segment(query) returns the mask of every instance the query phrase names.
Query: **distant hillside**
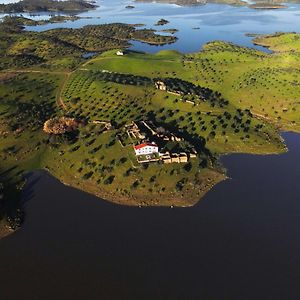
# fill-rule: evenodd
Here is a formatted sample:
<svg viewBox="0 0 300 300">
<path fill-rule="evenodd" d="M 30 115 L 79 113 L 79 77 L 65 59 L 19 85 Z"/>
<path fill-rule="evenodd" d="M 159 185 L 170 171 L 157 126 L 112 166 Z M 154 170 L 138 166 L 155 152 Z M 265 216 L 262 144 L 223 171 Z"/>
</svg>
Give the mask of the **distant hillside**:
<svg viewBox="0 0 300 300">
<path fill-rule="evenodd" d="M 281 4 L 286 3 L 299 3 L 300 0 L 290 0 L 286 1 L 282 0 L 257 0 L 253 1 L 253 3 L 249 5 L 246 0 L 154 0 L 134 0 L 137 2 L 151 3 L 152 2 L 161 3 L 165 3 L 174 4 L 182 6 L 189 5 L 203 5 L 207 3 L 216 3 L 233 5 L 248 6 L 251 8 L 261 8 L 268 9 L 285 8 L 287 7 Z"/>
<path fill-rule="evenodd" d="M 0 4 L 0 12 L 5 13 L 25 12 L 46 11 L 83 11 L 93 9 L 97 7 L 96 5 L 91 3 L 84 0 L 69 0 L 65 1 L 45 0 L 23 0 L 16 3 L 4 4 Z"/>
<path fill-rule="evenodd" d="M 201 4 L 205 4 L 206 2 L 206 0 L 156 0 L 155 2 L 160 3 L 165 3 L 181 5 L 190 5 Z M 137 2 L 141 2 L 150 3 L 155 1 L 152 0 L 134 0 Z"/>
<path fill-rule="evenodd" d="M 247 3 L 242 0 L 156 0 L 155 2 L 160 3 L 164 3 L 175 4 L 182 6 L 189 5 L 203 5 L 207 3 L 221 3 L 235 5 L 247 5 Z M 153 0 L 135 0 L 136 2 L 140 2 L 149 3 L 154 2 Z"/>
</svg>

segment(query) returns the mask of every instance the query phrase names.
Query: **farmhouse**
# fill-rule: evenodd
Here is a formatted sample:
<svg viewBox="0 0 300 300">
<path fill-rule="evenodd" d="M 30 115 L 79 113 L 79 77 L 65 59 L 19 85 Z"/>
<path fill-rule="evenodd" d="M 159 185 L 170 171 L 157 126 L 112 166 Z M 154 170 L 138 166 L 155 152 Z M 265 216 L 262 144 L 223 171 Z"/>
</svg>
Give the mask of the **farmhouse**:
<svg viewBox="0 0 300 300">
<path fill-rule="evenodd" d="M 147 155 L 154 154 L 159 152 L 158 150 L 158 146 L 156 144 L 152 143 L 145 143 L 134 146 L 135 153 L 137 156 L 142 155 Z"/>
</svg>

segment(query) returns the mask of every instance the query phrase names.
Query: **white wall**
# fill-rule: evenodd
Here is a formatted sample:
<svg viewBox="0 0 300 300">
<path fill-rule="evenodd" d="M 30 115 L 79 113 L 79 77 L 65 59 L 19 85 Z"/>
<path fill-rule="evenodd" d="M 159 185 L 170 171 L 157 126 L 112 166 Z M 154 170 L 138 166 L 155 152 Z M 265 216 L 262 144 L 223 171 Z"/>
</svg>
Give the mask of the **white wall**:
<svg viewBox="0 0 300 300">
<path fill-rule="evenodd" d="M 145 155 L 154 153 L 158 153 L 158 147 L 150 146 L 145 146 L 145 147 L 135 150 L 136 155 Z"/>
</svg>

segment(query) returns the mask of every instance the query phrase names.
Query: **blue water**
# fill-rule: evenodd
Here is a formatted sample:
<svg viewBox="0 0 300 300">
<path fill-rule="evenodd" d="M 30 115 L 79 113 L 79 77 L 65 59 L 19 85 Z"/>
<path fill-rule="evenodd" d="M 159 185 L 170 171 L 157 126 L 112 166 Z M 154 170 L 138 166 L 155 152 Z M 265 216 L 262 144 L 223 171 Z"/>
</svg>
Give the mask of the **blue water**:
<svg viewBox="0 0 300 300">
<path fill-rule="evenodd" d="M 91 58 L 99 53 L 95 52 L 86 52 L 88 53 L 84 53 L 82 56 L 82 58 L 87 59 Z"/>
<path fill-rule="evenodd" d="M 175 35 L 179 38 L 177 42 L 171 45 L 159 46 L 152 46 L 133 41 L 133 49 L 151 52 L 155 52 L 162 49 L 174 49 L 184 52 L 194 52 L 199 50 L 203 44 L 213 40 L 223 40 L 228 41 L 242 45 L 256 48 L 266 51 L 258 46 L 254 46 L 251 41 L 253 39 L 244 35 L 248 33 L 257 33 L 262 34 L 271 33 L 279 31 L 300 31 L 300 24 L 299 20 L 300 12 L 300 4 L 288 4 L 288 9 L 266 10 L 254 10 L 247 7 L 238 7 L 226 5 L 214 4 L 210 4 L 188 7 L 182 7 L 170 4 L 138 3 L 134 3 L 130 1 L 110 0 L 98 1 L 99 7 L 95 10 L 79 14 L 79 16 L 88 18 L 75 21 L 70 21 L 59 24 L 49 24 L 27 29 L 39 31 L 62 27 L 78 28 L 88 24 L 99 24 L 115 22 L 131 23 L 132 24 L 140 23 L 145 24 L 147 28 L 153 28 L 158 30 L 170 28 L 175 28 L 179 30 Z M 171 22 L 164 26 L 153 26 L 162 16 Z M 125 6 L 130 4 L 134 5 L 135 9 L 126 9 Z M 49 17 L 49 14 L 44 15 L 38 14 L 37 18 Z M 201 28 L 198 30 L 192 29 L 197 27 Z"/>
</svg>

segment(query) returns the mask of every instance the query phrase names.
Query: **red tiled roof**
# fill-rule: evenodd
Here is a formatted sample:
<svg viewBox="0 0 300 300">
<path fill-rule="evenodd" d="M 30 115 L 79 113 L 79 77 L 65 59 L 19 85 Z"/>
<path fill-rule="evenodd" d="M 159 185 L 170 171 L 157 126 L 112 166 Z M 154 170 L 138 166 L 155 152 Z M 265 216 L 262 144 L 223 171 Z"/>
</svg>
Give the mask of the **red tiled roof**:
<svg viewBox="0 0 300 300">
<path fill-rule="evenodd" d="M 137 150 L 143 148 L 147 146 L 157 147 L 157 145 L 155 144 L 148 143 L 144 143 L 136 146 L 134 146 L 135 150 Z"/>
</svg>

